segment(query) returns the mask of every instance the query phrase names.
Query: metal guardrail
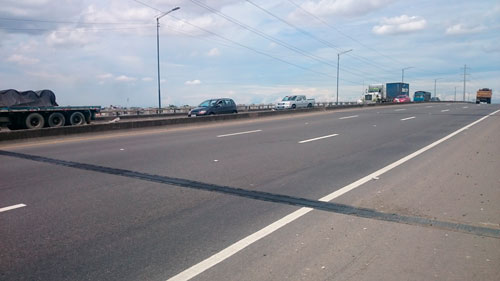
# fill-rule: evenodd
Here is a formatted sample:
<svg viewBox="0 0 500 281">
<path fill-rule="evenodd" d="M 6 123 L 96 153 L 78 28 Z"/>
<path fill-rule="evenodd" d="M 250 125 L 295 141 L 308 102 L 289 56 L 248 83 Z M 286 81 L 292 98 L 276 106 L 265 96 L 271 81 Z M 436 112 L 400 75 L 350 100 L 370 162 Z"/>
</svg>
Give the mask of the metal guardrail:
<svg viewBox="0 0 500 281">
<path fill-rule="evenodd" d="M 103 109 L 98 116 L 105 117 L 127 116 L 150 115 L 158 115 L 158 108 L 142 108 L 138 109 Z M 252 104 L 253 105 L 237 105 L 237 110 L 240 112 L 256 111 L 267 110 L 271 110 L 275 109 L 275 104 L 260 104 L 256 105 Z M 166 116 L 170 115 L 187 114 L 193 107 L 185 107 L 181 108 L 161 108 L 161 114 Z M 332 107 L 350 105 L 356 105 L 358 102 L 339 102 L 337 106 L 334 102 L 317 102 L 313 107 Z"/>
</svg>

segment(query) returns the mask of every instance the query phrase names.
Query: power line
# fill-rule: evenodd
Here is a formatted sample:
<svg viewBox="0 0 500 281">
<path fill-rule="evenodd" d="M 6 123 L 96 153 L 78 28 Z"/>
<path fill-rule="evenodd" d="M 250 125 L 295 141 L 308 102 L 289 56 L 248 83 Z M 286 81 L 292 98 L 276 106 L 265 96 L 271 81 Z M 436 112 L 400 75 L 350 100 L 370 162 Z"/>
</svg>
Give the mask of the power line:
<svg viewBox="0 0 500 281">
<path fill-rule="evenodd" d="M 250 0 L 245 1 L 249 3 L 267 14 L 273 17 L 287 25 L 295 29 L 301 33 L 325 45 L 326 46 L 336 49 L 337 51 L 341 51 L 338 46 L 335 45 L 312 34 L 302 29 L 282 18 L 273 13 L 266 9 L 258 5 Z M 349 56 L 358 60 L 372 65 L 379 68 L 383 68 L 380 65 L 372 63 L 371 61 L 360 56 L 359 56 L 351 54 L 347 56 Z M 393 71 L 391 70 L 383 69 L 386 71 Z"/>
<path fill-rule="evenodd" d="M 364 44 L 358 40 L 347 34 L 343 32 L 334 26 L 330 24 L 321 18 L 311 13 L 303 8 L 302 7 L 291 0 L 286 0 L 308 15 L 314 18 L 320 22 L 334 30 L 347 38 L 348 38 L 362 46 L 375 52 L 382 56 L 383 56 L 390 59 L 399 64 L 403 64 L 403 63 L 390 56 L 388 56 L 369 46 Z"/>
<path fill-rule="evenodd" d="M 134 24 L 143 25 L 147 23 L 142 22 L 93 22 L 71 21 L 60 21 L 54 20 L 32 19 L 22 19 L 10 18 L 0 17 L 0 20 L 9 21 L 33 22 L 42 23 L 64 24 L 76 24 L 97 25 L 136 25 Z"/>
<path fill-rule="evenodd" d="M 243 28 L 264 38 L 279 45 L 299 54 L 309 58 L 323 64 L 327 65 L 331 67 L 336 68 L 335 64 L 324 58 L 311 54 L 306 51 L 294 46 L 287 43 L 275 37 L 269 35 L 261 31 L 239 21 L 226 14 L 223 13 L 199 1 L 195 0 L 189 0 L 193 3 L 201 7 L 206 9 L 211 12 L 216 14 L 221 17 Z M 359 73 L 356 73 L 351 70 L 346 70 L 346 68 L 341 68 L 345 71 L 354 75 L 361 75 L 359 74 L 367 75 L 367 73 L 361 71 L 353 70 Z"/>
</svg>

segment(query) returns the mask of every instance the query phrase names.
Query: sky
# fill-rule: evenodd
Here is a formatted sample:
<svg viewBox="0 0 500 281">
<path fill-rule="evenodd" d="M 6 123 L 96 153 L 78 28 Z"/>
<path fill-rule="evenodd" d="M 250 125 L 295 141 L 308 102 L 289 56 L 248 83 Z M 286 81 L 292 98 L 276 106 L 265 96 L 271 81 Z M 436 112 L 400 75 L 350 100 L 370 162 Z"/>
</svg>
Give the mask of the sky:
<svg viewBox="0 0 500 281">
<path fill-rule="evenodd" d="M 479 88 L 493 88 L 493 102 L 500 103 L 500 2 L 493 0 L 464 1 L 460 0 L 407 1 L 403 0 L 195 0 L 3 0 L 0 9 L 0 89 L 33 90 L 49 89 L 55 92 L 59 105 L 91 105 L 133 107 L 158 107 L 158 101 L 156 17 L 177 7 L 181 8 L 161 18 L 159 40 L 161 105 L 196 105 L 209 98 L 229 97 L 239 104 L 264 104 L 276 102 L 286 95 L 303 94 L 320 102 L 335 101 L 337 93 L 337 62 L 340 57 L 338 101 L 357 101 L 369 84 L 401 82 L 404 68 L 404 83 L 410 83 L 410 93 L 420 90 L 432 92 L 442 99 L 453 100 L 462 100 L 466 77 L 465 97 L 471 100 Z"/>
</svg>

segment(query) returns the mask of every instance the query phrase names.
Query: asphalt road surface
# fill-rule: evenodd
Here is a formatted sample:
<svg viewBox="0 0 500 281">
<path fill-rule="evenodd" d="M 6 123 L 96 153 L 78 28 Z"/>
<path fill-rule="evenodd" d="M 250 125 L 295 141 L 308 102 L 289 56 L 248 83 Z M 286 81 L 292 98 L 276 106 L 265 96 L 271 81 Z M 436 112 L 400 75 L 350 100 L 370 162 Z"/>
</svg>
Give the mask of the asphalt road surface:
<svg viewBox="0 0 500 281">
<path fill-rule="evenodd" d="M 202 280 L 500 280 L 500 106 L 453 103 L 432 103 L 332 111 L 168 129 L 160 128 L 104 134 L 0 144 L 0 280 Z"/>
</svg>

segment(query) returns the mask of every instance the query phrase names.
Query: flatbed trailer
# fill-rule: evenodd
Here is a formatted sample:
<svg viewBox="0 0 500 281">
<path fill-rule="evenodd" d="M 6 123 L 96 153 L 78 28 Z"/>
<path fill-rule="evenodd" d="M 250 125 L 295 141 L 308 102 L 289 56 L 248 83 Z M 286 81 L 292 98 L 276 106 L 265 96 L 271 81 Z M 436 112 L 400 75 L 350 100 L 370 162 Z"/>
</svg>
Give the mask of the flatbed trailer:
<svg viewBox="0 0 500 281">
<path fill-rule="evenodd" d="M 15 106 L 11 107 L 0 107 L 0 126 L 7 126 L 10 130 L 23 129 L 40 129 L 46 127 L 79 126 L 90 123 L 96 118 L 96 114 L 100 112 L 101 108 L 100 106 L 27 106 Z"/>
</svg>

